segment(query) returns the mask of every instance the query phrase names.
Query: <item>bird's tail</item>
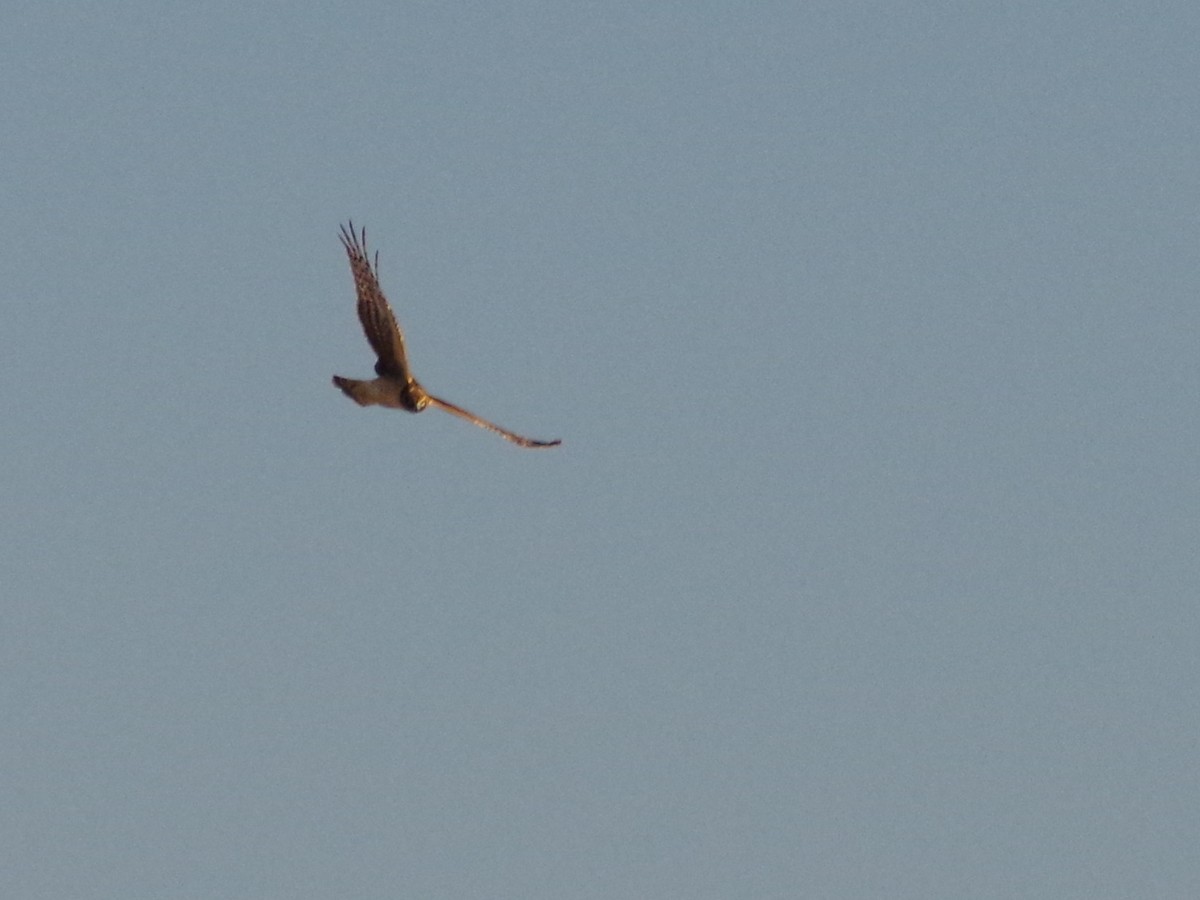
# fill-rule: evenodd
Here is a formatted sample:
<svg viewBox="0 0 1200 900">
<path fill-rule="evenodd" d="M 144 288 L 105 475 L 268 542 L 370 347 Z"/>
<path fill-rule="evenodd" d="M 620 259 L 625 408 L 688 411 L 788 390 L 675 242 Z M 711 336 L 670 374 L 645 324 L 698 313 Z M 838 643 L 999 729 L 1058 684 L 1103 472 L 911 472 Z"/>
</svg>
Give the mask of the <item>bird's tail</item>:
<svg viewBox="0 0 1200 900">
<path fill-rule="evenodd" d="M 367 405 L 364 392 L 366 382 L 342 377 L 334 375 L 332 380 L 334 385 L 340 389 L 360 406 Z"/>
</svg>

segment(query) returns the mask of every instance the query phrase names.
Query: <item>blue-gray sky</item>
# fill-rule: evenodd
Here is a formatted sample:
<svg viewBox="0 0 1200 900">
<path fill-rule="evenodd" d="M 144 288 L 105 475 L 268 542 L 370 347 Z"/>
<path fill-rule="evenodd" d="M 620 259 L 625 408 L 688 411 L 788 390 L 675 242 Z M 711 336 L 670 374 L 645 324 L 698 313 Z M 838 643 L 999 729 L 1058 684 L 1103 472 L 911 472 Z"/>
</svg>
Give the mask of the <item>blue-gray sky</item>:
<svg viewBox="0 0 1200 900">
<path fill-rule="evenodd" d="M 536 898 L 1095 898 L 1200 896 L 1200 563 L 1200 347 L 1200 9 L 1193 3 L 366 3 L 11 3 L 0 27 L 3 473 L 0 477 L 0 704 L 0 895 L 17 898 L 306 897 Z M 366 227 L 419 378 L 435 393 L 563 448 L 526 452 L 448 416 L 357 409 L 328 380 L 371 372 L 337 228 L 347 217 Z"/>
</svg>

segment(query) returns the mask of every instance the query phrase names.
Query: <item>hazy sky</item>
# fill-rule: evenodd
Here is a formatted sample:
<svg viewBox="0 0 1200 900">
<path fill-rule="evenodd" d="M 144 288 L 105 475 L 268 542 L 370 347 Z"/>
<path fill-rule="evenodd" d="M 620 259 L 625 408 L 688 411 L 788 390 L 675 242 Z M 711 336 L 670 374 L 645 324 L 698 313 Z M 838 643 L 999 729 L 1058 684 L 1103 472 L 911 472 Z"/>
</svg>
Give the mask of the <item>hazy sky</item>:
<svg viewBox="0 0 1200 900">
<path fill-rule="evenodd" d="M 1194 3 L 364 3 L 12 2 L 0 17 L 0 263 L 3 474 L 0 478 L 0 896 L 16 898 L 799 898 L 1183 898 L 1200 896 L 1200 304 L 1200 8 Z M 432 392 L 562 448 L 528 452 L 448 416 L 356 408 L 329 381 L 372 372 L 337 226 L 364 224 L 418 375 Z"/>
</svg>

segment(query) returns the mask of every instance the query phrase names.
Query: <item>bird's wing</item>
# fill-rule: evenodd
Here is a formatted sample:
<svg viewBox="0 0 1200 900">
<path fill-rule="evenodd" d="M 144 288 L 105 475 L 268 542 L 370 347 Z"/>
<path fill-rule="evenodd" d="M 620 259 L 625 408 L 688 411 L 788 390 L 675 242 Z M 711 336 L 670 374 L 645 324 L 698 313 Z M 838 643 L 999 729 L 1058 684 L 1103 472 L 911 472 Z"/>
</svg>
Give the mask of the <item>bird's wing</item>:
<svg viewBox="0 0 1200 900">
<path fill-rule="evenodd" d="M 518 435 L 482 418 L 460 407 L 430 395 L 428 398 L 429 404 L 466 420 L 476 425 L 494 432 L 511 442 L 525 448 L 545 448 L 560 445 L 562 440 L 544 441 L 536 440 Z"/>
<path fill-rule="evenodd" d="M 410 378 L 403 336 L 395 317 L 379 284 L 377 275 L 378 253 L 373 267 L 366 250 L 365 227 L 357 234 L 352 224 L 341 227 L 340 239 L 347 253 L 355 284 L 357 299 L 357 312 L 367 339 L 378 357 L 376 374 L 393 376 L 406 380 Z"/>
</svg>

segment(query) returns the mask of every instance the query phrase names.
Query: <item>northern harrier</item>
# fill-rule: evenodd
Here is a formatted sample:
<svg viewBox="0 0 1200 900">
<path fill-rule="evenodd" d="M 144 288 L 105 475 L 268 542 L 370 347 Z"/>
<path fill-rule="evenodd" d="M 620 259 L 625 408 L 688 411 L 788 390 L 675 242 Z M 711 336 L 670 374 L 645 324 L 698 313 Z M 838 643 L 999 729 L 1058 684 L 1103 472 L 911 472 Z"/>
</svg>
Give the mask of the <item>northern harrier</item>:
<svg viewBox="0 0 1200 900">
<path fill-rule="evenodd" d="M 360 406 L 377 405 L 416 413 L 433 406 L 497 433 L 509 441 L 526 448 L 541 448 L 559 445 L 561 440 L 542 441 L 520 436 L 455 405 L 428 394 L 410 373 L 403 336 L 392 311 L 380 287 L 377 276 L 378 252 L 373 267 L 366 250 L 365 228 L 357 235 L 351 222 L 348 228 L 342 225 L 340 238 L 348 256 L 356 287 L 358 315 L 368 341 L 378 357 L 375 368 L 378 377 L 370 381 L 361 381 L 333 375 L 333 383 Z"/>
</svg>

